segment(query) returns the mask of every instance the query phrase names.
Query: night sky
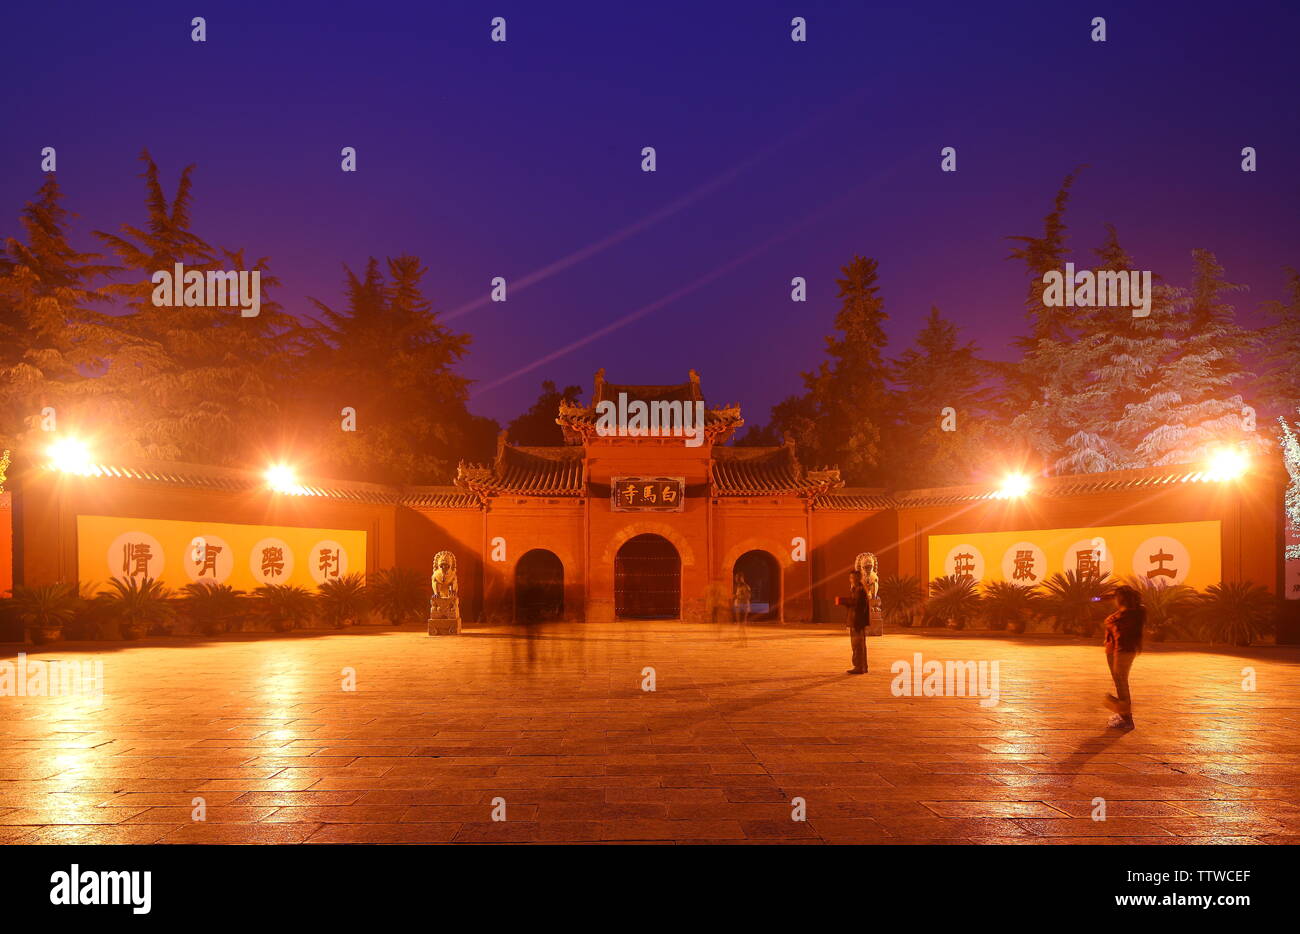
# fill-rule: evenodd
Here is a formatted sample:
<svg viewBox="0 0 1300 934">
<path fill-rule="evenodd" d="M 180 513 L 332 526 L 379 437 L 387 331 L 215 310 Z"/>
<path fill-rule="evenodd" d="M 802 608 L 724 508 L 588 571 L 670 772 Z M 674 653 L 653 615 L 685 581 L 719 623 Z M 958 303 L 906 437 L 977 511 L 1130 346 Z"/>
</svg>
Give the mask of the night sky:
<svg viewBox="0 0 1300 934">
<path fill-rule="evenodd" d="M 1259 302 L 1282 296 L 1284 265 L 1300 266 L 1300 129 L 1297 125 L 1300 17 L 1296 3 L 908 3 L 880 11 L 865 3 L 327 3 L 53 3 L 9 3 L 0 26 L 0 235 L 17 234 L 17 213 L 40 185 L 39 150 L 55 145 L 67 206 L 79 214 L 75 243 L 90 248 L 89 230 L 144 220 L 139 150 L 149 147 L 171 191 L 184 164 L 197 163 L 194 229 L 210 242 L 269 256 L 289 312 L 311 312 L 308 296 L 339 303 L 342 265 L 410 251 L 428 264 L 427 291 L 449 322 L 475 338 L 462 372 L 477 381 L 471 408 L 504 421 L 530 405 L 543 378 L 589 387 L 598 366 L 619 382 L 679 382 L 695 366 L 712 402 L 741 401 L 751 423 L 765 422 L 770 404 L 799 389 L 799 372 L 817 364 L 837 305 L 833 277 L 854 252 L 878 258 L 894 355 L 903 350 L 934 303 L 992 356 L 1008 358 L 1010 340 L 1024 332 L 1025 271 L 1008 257 L 1008 234 L 1037 234 L 1063 175 L 1084 163 L 1067 218 L 1076 258 L 1086 262 L 1111 222 L 1139 266 L 1185 285 L 1194 247 L 1215 250 L 1230 279 L 1252 286 L 1236 303 L 1256 323 Z M 509 279 L 507 304 L 486 301 L 491 277 Z M 808 304 L 789 302 L 792 276 L 809 278 Z M 507 17 L 508 42 L 489 42 L 489 19 Z M 958 173 L 939 172 L 939 150 L 957 147 Z M 357 147 L 359 172 L 340 172 L 341 147 Z M 1240 172 L 1240 149 L 1256 146 L 1260 171 Z M 640 172 L 641 147 L 657 147 L 658 173 Z M 808 19 L 809 42 L 790 41 L 793 15 Z M 190 41 L 190 18 L 207 17 L 207 43 Z M 1109 41 L 1091 42 L 1089 21 L 1105 15 Z"/>
</svg>

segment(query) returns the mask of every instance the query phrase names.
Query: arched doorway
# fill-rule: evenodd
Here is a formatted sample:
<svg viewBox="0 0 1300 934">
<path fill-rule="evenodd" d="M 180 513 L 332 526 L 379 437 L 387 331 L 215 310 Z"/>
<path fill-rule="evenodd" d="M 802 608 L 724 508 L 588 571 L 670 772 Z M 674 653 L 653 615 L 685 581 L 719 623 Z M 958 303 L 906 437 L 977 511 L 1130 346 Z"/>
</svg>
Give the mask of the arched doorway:
<svg viewBox="0 0 1300 934">
<path fill-rule="evenodd" d="M 676 619 L 680 617 L 681 597 L 681 559 L 675 547 L 665 538 L 652 534 L 641 534 L 624 543 L 615 556 L 615 616 L 621 619 Z"/>
<path fill-rule="evenodd" d="M 543 549 L 535 549 L 527 552 L 518 560 L 515 573 L 515 618 L 517 622 L 542 622 L 562 619 L 564 610 L 564 571 L 562 562 L 553 552 Z"/>
<path fill-rule="evenodd" d="M 778 620 L 780 616 L 780 567 L 775 557 L 763 550 L 751 550 L 741 555 L 734 564 L 732 582 L 733 589 L 735 574 L 742 574 L 751 590 L 750 620 Z"/>
</svg>

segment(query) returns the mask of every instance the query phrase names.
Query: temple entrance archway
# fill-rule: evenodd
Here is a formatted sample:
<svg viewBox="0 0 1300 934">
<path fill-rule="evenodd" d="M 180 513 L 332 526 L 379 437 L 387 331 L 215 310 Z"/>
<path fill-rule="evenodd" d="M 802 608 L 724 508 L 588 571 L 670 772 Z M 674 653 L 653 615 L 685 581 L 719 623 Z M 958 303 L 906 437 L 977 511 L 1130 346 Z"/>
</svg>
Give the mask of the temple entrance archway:
<svg viewBox="0 0 1300 934">
<path fill-rule="evenodd" d="M 641 534 L 630 539 L 619 548 L 614 563 L 615 616 L 620 619 L 679 619 L 681 614 L 681 558 L 673 544 L 663 537 L 655 534 Z"/>
<path fill-rule="evenodd" d="M 527 623 L 560 620 L 564 615 L 564 569 L 560 558 L 551 551 L 543 549 L 533 549 L 521 556 L 515 568 L 515 618 L 517 622 Z"/>
<path fill-rule="evenodd" d="M 749 619 L 754 620 L 780 620 L 780 595 L 781 571 L 779 563 L 774 556 L 764 550 L 751 550 L 741 555 L 734 563 L 732 579 L 734 588 L 735 575 L 742 573 L 751 591 Z"/>
</svg>

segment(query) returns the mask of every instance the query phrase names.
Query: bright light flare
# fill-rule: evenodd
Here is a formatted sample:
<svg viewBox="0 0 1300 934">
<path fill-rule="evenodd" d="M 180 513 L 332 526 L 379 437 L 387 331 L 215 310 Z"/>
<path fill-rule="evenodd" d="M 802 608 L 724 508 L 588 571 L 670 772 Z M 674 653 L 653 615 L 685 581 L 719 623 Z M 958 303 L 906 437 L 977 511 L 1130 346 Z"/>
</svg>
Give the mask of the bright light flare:
<svg viewBox="0 0 1300 934">
<path fill-rule="evenodd" d="M 1032 485 L 1029 477 L 1021 473 L 1011 473 L 1004 478 L 996 494 L 999 499 L 1015 499 L 1023 497 L 1030 492 Z"/>
<path fill-rule="evenodd" d="M 274 492 L 285 494 L 300 494 L 304 492 L 303 488 L 298 482 L 295 470 L 290 466 L 283 464 L 276 464 L 271 466 L 266 470 L 265 477 L 267 485 Z"/>
<path fill-rule="evenodd" d="M 1207 466 L 1207 473 L 1208 479 L 1221 482 L 1237 480 L 1244 476 L 1249 469 L 1250 461 L 1249 456 L 1242 449 L 1230 447 L 1222 447 L 1212 452 L 1209 458 Z"/>
<path fill-rule="evenodd" d="M 90 450 L 86 443 L 76 438 L 66 437 L 57 440 L 51 444 L 47 451 L 51 466 L 61 472 L 83 476 L 95 476 L 100 474 L 100 469 L 93 461 Z"/>
</svg>

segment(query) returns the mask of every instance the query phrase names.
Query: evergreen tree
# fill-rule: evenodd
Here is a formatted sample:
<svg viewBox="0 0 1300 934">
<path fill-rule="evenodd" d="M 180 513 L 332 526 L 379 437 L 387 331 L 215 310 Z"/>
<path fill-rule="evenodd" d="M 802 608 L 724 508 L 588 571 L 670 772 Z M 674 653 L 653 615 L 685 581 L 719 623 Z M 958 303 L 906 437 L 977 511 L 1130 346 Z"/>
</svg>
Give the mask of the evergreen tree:
<svg viewBox="0 0 1300 934">
<path fill-rule="evenodd" d="M 54 174 L 49 174 L 39 188 L 37 200 L 27 203 L 21 218 L 25 239 L 8 238 L 0 252 L 0 446 L 18 447 L 24 438 L 32 442 L 43 427 L 41 413 L 47 407 L 53 408 L 55 430 L 74 431 L 81 402 L 98 388 L 91 375 L 102 366 L 109 339 L 108 317 L 94 307 L 103 301 L 95 290 L 95 281 L 113 268 L 98 262 L 100 255 L 78 252 L 68 241 L 69 213 L 61 205 L 63 195 Z"/>
<path fill-rule="evenodd" d="M 803 377 L 807 391 L 804 396 L 788 399 L 774 407 L 772 422 L 777 430 L 791 435 L 801 445 L 804 463 L 837 466 L 849 484 L 861 484 L 880 479 L 881 427 L 888 421 L 889 399 L 885 383 L 886 370 L 882 355 L 886 340 L 883 325 L 887 318 L 877 284 L 878 266 L 876 260 L 856 256 L 842 270 L 843 278 L 837 280 L 842 305 L 834 321 L 838 334 L 826 338 L 829 359 Z"/>
<path fill-rule="evenodd" d="M 547 380 L 542 382 L 542 391 L 536 402 L 524 413 L 511 421 L 508 426 L 508 437 L 510 441 L 524 445 L 559 445 L 564 443 L 563 433 L 556 421 L 561 401 L 575 404 L 580 401 L 582 393 L 581 386 L 570 385 L 559 391 L 553 381 Z"/>
<path fill-rule="evenodd" d="M 144 151 L 147 220 L 144 227 L 123 225 L 121 234 L 95 232 L 117 255 L 131 281 L 106 286 L 104 292 L 121 300 L 129 312 L 119 319 L 119 334 L 102 379 L 98 421 L 113 425 L 120 448 L 131 455 L 170 460 L 242 465 L 260 454 L 274 430 L 280 408 L 280 383 L 302 330 L 266 293 L 280 283 L 267 272 L 265 258 L 248 265 L 241 250 L 215 249 L 191 230 L 192 165 L 182 172 L 175 197 L 169 202 L 160 183 L 157 165 Z M 258 316 L 244 318 L 234 296 L 222 307 L 156 307 L 152 301 L 154 272 L 171 270 L 181 262 L 187 271 L 259 270 L 262 304 Z"/>
<path fill-rule="evenodd" d="M 1247 403 L 1239 392 L 1247 376 L 1245 361 L 1255 346 L 1254 338 L 1235 322 L 1234 308 L 1223 299 L 1226 294 L 1244 287 L 1225 282 L 1222 269 L 1212 253 L 1205 250 L 1193 250 L 1194 276 L 1192 285 L 1165 327 L 1173 351 L 1153 371 L 1142 401 L 1128 406 L 1118 433 L 1132 443 L 1136 464 L 1146 466 L 1194 463 L 1203 460 L 1215 445 L 1247 442 L 1258 449 L 1267 445 L 1266 439 L 1249 423 Z"/>
<path fill-rule="evenodd" d="M 1125 443 L 1120 425 L 1130 406 L 1142 404 L 1150 379 L 1175 349 L 1174 341 L 1167 334 L 1177 293 L 1153 276 L 1151 302 L 1147 315 L 1134 317 L 1135 301 L 1124 307 L 1077 308 L 1076 325 L 1079 334 L 1074 349 L 1083 372 L 1078 390 L 1065 407 L 1062 415 L 1072 432 L 1065 440 L 1057 457 L 1052 463 L 1052 471 L 1057 474 L 1101 472 L 1139 466 L 1131 446 Z M 1095 251 L 1099 264 L 1092 272 L 1095 278 L 1102 272 L 1132 272 L 1137 268 L 1120 243 L 1114 226 L 1108 225 L 1105 243 Z"/>
<path fill-rule="evenodd" d="M 1033 451 L 1045 467 L 1053 464 L 1064 453 L 1066 440 L 1077 433 L 1081 416 L 1074 399 L 1085 382 L 1090 353 L 1081 353 L 1076 345 L 1081 335 L 1073 315 L 1076 309 L 1052 307 L 1045 302 L 1045 274 L 1053 271 L 1063 274 L 1068 252 L 1064 216 L 1075 174 L 1067 174 L 1044 221 L 1044 228 L 1041 236 L 1016 236 L 1008 238 L 1021 244 L 1011 250 L 1009 258 L 1023 262 L 1030 279 L 1025 306 L 1031 334 L 1014 342 L 1021 353 L 1019 363 L 1010 371 L 1003 399 L 1003 415 L 1014 441 Z"/>
<path fill-rule="evenodd" d="M 323 316 L 311 336 L 311 346 L 300 375 L 298 409 L 301 424 L 318 426 L 309 433 L 317 448 L 316 470 L 330 476 L 399 483 L 445 482 L 451 478 L 458 458 L 481 461 L 493 451 L 497 423 L 470 415 L 466 406 L 469 382 L 452 369 L 468 351 L 469 336 L 453 332 L 439 322 L 420 284 L 426 271 L 415 256 L 401 256 L 387 261 L 387 279 L 373 257 L 360 277 L 345 267 L 347 307 L 339 312 L 314 299 Z M 340 414 L 346 406 L 356 411 L 355 431 L 341 430 Z"/>
<path fill-rule="evenodd" d="M 1265 310 L 1276 319 L 1264 332 L 1265 353 L 1258 388 L 1259 401 L 1271 415 L 1289 414 L 1300 408 L 1300 272 L 1289 268 L 1287 272 L 1287 292 L 1285 300 L 1266 303 Z"/>
<path fill-rule="evenodd" d="M 927 487 L 968 482 L 990 461 L 991 445 L 989 369 L 979 360 L 974 342 L 959 342 L 957 326 L 943 318 L 938 309 L 933 307 L 914 345 L 892 362 L 891 375 L 898 388 L 893 407 L 899 413 L 898 422 L 891 434 L 890 480 L 895 487 Z"/>
</svg>

